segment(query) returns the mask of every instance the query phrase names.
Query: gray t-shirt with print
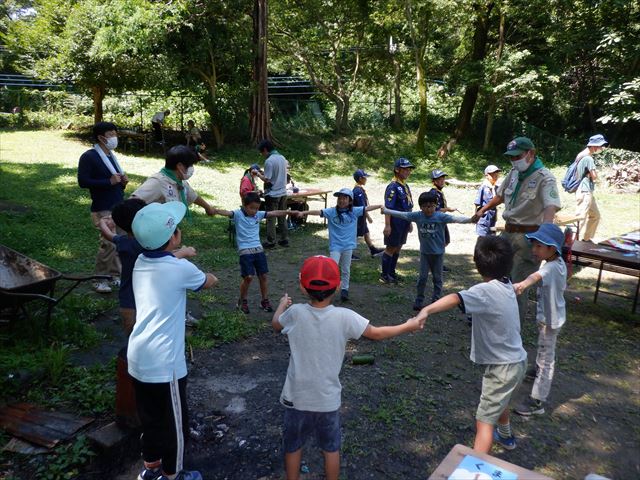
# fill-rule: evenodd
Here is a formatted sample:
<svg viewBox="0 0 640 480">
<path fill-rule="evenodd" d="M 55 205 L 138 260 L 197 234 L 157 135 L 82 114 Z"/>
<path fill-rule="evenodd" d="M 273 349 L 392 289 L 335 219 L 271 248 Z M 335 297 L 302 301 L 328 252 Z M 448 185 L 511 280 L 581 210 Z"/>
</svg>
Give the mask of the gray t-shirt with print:
<svg viewBox="0 0 640 480">
<path fill-rule="evenodd" d="M 280 316 L 279 323 L 284 327 L 282 333 L 288 336 L 291 353 L 285 383 L 279 400 L 284 406 L 304 411 L 323 412 L 331 412 L 339 409 L 341 402 L 341 387 L 339 375 L 344 359 L 347 340 L 359 338 L 368 326 L 369 321 L 352 310 L 331 305 L 324 308 L 316 308 L 308 304 L 294 304 Z"/>
<path fill-rule="evenodd" d="M 520 332 L 520 323 L 518 306 L 515 292 L 510 281 L 493 280 L 475 285 L 467 290 L 460 291 L 458 295 L 463 299 L 465 312 L 472 315 L 472 330 L 470 359 L 476 364 L 508 364 L 521 362 L 527 358 L 527 354 L 523 347 Z"/>
<path fill-rule="evenodd" d="M 538 272 L 542 277 L 537 289 L 537 306 L 536 321 L 547 325 L 554 329 L 560 328 L 566 322 L 566 306 L 564 296 L 564 292 L 566 288 L 566 281 L 567 271 L 565 263 L 561 257 L 549 262 L 543 262 Z"/>
</svg>

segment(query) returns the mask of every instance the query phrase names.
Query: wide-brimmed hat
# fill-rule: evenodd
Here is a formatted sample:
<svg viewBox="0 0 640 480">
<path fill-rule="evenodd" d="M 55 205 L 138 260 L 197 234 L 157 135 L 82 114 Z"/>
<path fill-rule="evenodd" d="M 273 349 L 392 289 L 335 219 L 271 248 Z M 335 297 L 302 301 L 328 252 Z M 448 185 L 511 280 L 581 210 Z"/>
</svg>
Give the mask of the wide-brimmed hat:
<svg viewBox="0 0 640 480">
<path fill-rule="evenodd" d="M 183 202 L 172 201 L 163 204 L 157 203 L 152 203 L 146 206 L 137 212 L 132 223 L 132 230 L 135 238 L 142 247 L 147 250 L 155 250 L 168 242 L 180 222 L 186 214 L 186 207 Z"/>
<path fill-rule="evenodd" d="M 587 146 L 604 146 L 608 145 L 608 143 L 604 136 L 601 134 L 597 134 L 592 136 L 591 136 L 588 141 Z"/>
<path fill-rule="evenodd" d="M 517 156 L 525 152 L 536 148 L 533 143 L 529 138 L 525 137 L 517 137 L 507 144 L 507 149 L 504 153 L 504 155 L 513 156 Z"/>
<path fill-rule="evenodd" d="M 536 240 L 548 246 L 555 247 L 558 254 L 562 256 L 562 247 L 564 243 L 564 234 L 558 226 L 552 223 L 543 223 L 537 231 L 525 235 L 526 238 L 530 240 Z"/>
<path fill-rule="evenodd" d="M 340 273 L 338 265 L 334 260 L 326 256 L 318 255 L 306 259 L 303 264 L 300 273 L 300 282 L 305 289 L 324 291 L 337 288 L 340 283 Z"/>
</svg>

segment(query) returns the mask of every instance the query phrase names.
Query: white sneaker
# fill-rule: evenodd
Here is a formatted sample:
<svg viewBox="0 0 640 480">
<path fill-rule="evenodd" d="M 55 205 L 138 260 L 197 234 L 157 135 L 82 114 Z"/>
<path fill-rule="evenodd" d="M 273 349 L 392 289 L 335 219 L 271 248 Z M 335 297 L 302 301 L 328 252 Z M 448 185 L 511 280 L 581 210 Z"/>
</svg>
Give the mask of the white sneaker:
<svg viewBox="0 0 640 480">
<path fill-rule="evenodd" d="M 193 326 L 197 326 L 200 321 L 200 319 L 198 319 L 192 316 L 190 312 L 187 312 L 186 315 L 185 320 L 186 326 L 193 327 Z"/>
<path fill-rule="evenodd" d="M 111 286 L 114 287 L 119 288 L 121 284 L 121 281 L 119 277 L 114 277 L 111 281 Z"/>
<path fill-rule="evenodd" d="M 94 283 L 94 289 L 97 293 L 101 293 L 105 294 L 113 292 L 112 291 L 112 290 L 108 283 L 109 282 L 103 281 L 99 282 Z"/>
</svg>

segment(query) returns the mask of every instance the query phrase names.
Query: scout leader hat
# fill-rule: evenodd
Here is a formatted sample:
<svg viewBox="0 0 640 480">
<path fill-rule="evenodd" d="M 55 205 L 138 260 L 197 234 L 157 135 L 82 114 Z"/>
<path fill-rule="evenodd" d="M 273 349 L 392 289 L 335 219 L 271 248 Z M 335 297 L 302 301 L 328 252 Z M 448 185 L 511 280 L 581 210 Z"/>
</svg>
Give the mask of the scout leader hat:
<svg viewBox="0 0 640 480">
<path fill-rule="evenodd" d="M 137 212 L 132 223 L 132 230 L 135 238 L 145 250 L 156 250 L 166 243 L 170 239 L 186 212 L 186 207 L 182 202 L 172 201 L 163 204 L 157 203 L 152 203 L 146 206 Z"/>
<path fill-rule="evenodd" d="M 300 272 L 300 282 L 305 289 L 323 291 L 335 289 L 340 285 L 340 273 L 338 265 L 334 260 L 325 256 L 319 255 L 307 258 L 304 262 Z"/>
<path fill-rule="evenodd" d="M 485 175 L 497 172 L 500 172 L 501 170 L 500 168 L 494 165 L 489 165 L 484 169 L 484 173 Z"/>
<path fill-rule="evenodd" d="M 524 235 L 529 240 L 536 240 L 548 246 L 555 247 L 558 254 L 562 256 L 562 248 L 564 241 L 564 234 L 558 226 L 552 223 L 542 223 L 537 231 Z"/>
<path fill-rule="evenodd" d="M 347 188 L 343 188 L 333 194 L 334 198 L 335 197 L 341 196 L 339 195 L 344 195 L 350 197 L 353 201 L 353 192 L 351 189 Z"/>
<path fill-rule="evenodd" d="M 529 138 L 525 137 L 517 137 L 507 144 L 507 149 L 504 153 L 504 155 L 512 156 L 516 156 L 520 155 L 525 152 L 536 148 L 533 143 Z"/>
<path fill-rule="evenodd" d="M 598 146 L 596 147 L 603 146 L 607 146 L 608 144 L 607 140 L 605 138 L 602 134 L 598 134 L 591 136 L 588 141 L 587 146 Z"/>
<path fill-rule="evenodd" d="M 432 180 L 433 180 L 446 176 L 448 176 L 444 171 L 437 169 L 433 170 L 432 169 L 431 176 Z"/>
<path fill-rule="evenodd" d="M 415 167 L 407 158 L 401 157 L 395 161 L 394 165 L 394 169 L 397 168 L 415 168 Z"/>
<path fill-rule="evenodd" d="M 365 177 L 369 177 L 369 173 L 368 175 L 364 170 L 360 169 L 358 169 L 353 173 L 353 177 L 355 181 L 358 181 L 360 178 Z"/>
</svg>

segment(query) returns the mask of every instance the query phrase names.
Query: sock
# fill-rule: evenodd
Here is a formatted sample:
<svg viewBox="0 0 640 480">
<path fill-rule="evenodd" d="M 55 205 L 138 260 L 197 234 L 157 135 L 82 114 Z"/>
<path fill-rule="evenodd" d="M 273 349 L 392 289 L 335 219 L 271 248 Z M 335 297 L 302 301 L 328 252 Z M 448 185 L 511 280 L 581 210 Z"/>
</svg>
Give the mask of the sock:
<svg viewBox="0 0 640 480">
<path fill-rule="evenodd" d="M 381 259 L 382 271 L 382 275 L 386 277 L 387 276 L 389 275 L 390 269 L 390 265 L 393 259 L 392 257 L 385 253 L 383 253 Z"/>
<path fill-rule="evenodd" d="M 497 430 L 500 436 L 504 438 L 510 438 L 512 435 L 512 430 L 510 424 L 511 423 L 504 424 L 497 423 Z"/>
<path fill-rule="evenodd" d="M 399 257 L 399 253 L 397 253 L 392 256 L 392 259 L 390 267 L 390 274 L 395 277 L 396 275 L 396 268 Z"/>
</svg>

